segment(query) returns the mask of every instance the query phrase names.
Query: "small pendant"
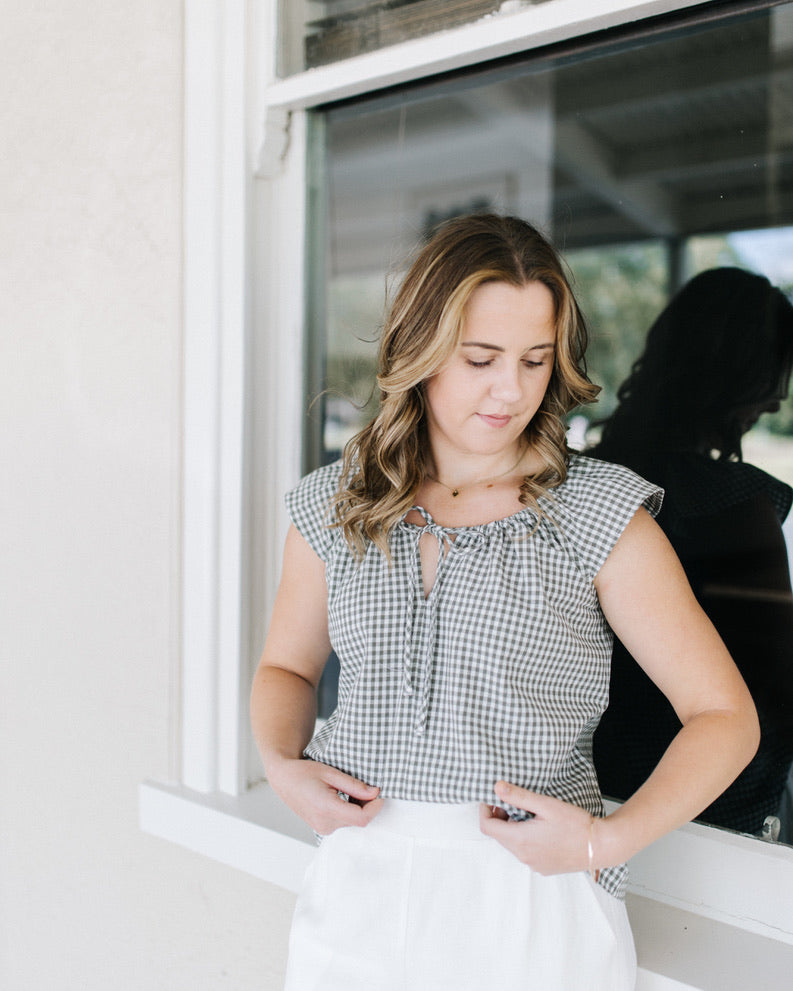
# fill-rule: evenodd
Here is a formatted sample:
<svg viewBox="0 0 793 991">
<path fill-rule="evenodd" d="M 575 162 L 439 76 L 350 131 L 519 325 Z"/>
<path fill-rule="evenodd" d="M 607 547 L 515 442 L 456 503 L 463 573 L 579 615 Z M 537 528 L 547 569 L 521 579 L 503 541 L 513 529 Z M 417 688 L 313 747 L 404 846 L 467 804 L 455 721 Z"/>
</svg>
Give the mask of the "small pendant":
<svg viewBox="0 0 793 991">
<path fill-rule="evenodd" d="M 457 497 L 459 494 L 459 490 L 455 488 L 455 489 L 452 490 L 452 497 Z"/>
</svg>

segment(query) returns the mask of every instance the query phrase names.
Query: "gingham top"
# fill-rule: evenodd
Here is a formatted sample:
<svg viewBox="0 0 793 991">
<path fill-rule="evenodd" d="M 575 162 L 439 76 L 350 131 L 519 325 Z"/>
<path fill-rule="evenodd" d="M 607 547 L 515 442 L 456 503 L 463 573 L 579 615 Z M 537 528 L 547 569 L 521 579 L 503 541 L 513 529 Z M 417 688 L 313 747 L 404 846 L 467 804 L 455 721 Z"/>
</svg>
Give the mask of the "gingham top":
<svg viewBox="0 0 793 991">
<path fill-rule="evenodd" d="M 612 635 L 598 603 L 593 580 L 640 504 L 656 515 L 663 492 L 623 467 L 572 455 L 566 481 L 540 500 L 542 516 L 527 507 L 507 518 L 472 527 L 441 527 L 419 506 L 425 525 L 400 521 L 390 536 L 392 565 L 372 543 L 359 564 L 339 531 L 328 527 L 330 502 L 342 471 L 339 461 L 307 475 L 285 500 L 293 522 L 326 565 L 330 639 L 341 666 L 337 708 L 307 746 L 305 755 L 380 787 L 383 797 L 446 803 L 483 802 L 502 805 L 515 820 L 528 814 L 497 801 L 492 788 L 499 778 L 573 803 L 602 816 L 602 801 L 592 761 L 592 734 L 607 704 Z M 437 538 L 439 554 L 435 580 L 428 597 L 424 596 L 418 542 L 426 530 Z M 601 871 L 600 884 L 619 897 L 624 893 L 626 869 L 622 866 Z"/>
</svg>

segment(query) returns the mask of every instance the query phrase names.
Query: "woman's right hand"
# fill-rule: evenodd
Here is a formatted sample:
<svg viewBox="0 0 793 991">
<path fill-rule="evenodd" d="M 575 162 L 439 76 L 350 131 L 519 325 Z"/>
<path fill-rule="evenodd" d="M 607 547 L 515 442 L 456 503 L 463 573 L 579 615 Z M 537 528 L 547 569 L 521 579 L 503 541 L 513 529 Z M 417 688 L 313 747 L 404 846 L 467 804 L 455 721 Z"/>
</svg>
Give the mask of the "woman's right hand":
<svg viewBox="0 0 793 991">
<path fill-rule="evenodd" d="M 327 594 L 324 563 L 292 523 L 287 536 L 281 579 L 261 660 L 253 681 L 251 696 L 251 717 L 253 730 L 269 782 L 276 793 L 295 813 L 320 835 L 328 835 L 341 826 L 366 826 L 380 810 L 379 790 L 321 762 L 302 759 L 302 754 L 315 729 L 317 687 L 331 647 L 328 631 Z M 339 797 L 341 793 L 350 797 L 349 803 Z"/>
<path fill-rule="evenodd" d="M 328 765 L 308 759 L 282 758 L 267 768 L 268 781 L 280 798 L 319 835 L 328 835 L 340 827 L 353 826 L 365 826 L 379 813 L 384 800 L 378 797 L 379 788 L 368 785 Z M 350 797 L 348 801 L 340 797 L 340 792 Z"/>
</svg>

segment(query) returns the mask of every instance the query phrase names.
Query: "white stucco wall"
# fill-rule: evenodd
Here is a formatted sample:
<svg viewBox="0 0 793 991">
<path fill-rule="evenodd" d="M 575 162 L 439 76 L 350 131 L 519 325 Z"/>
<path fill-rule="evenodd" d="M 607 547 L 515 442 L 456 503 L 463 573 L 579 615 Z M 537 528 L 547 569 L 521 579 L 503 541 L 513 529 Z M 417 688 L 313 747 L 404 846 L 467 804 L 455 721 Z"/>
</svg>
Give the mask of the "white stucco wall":
<svg viewBox="0 0 793 991">
<path fill-rule="evenodd" d="M 179 0 L 42 0 L 0 4 L 0 119 L 3 125 L 0 182 L 0 700 L 0 986 L 18 991 L 97 991 L 280 988 L 292 895 L 140 832 L 137 823 L 137 786 L 146 777 L 168 778 L 170 767 L 169 691 L 177 534 L 181 300 L 182 9 Z"/>
</svg>

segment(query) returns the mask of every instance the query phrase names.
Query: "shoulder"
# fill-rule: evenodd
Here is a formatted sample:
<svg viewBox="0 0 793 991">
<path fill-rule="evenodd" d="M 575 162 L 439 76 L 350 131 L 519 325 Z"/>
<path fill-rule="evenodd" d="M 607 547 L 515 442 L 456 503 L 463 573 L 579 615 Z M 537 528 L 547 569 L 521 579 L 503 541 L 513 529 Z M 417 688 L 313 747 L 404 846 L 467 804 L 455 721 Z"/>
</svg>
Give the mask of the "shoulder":
<svg viewBox="0 0 793 991">
<path fill-rule="evenodd" d="M 643 507 L 652 516 L 657 516 L 662 504 L 664 490 L 642 478 L 629 468 L 574 453 L 570 458 L 567 479 L 553 491 L 553 501 L 548 513 L 575 542 L 576 552 L 591 579 L 595 576 L 638 509 Z"/>
<path fill-rule="evenodd" d="M 559 500 L 583 510 L 589 507 L 600 512 L 605 504 L 643 506 L 652 516 L 656 516 L 660 510 L 663 498 L 663 490 L 657 485 L 643 478 L 631 469 L 621 465 L 603 461 L 584 455 L 575 453 L 570 456 L 567 479 L 555 491 Z"/>
<path fill-rule="evenodd" d="M 322 559 L 326 559 L 331 545 L 338 531 L 330 529 L 332 501 L 339 486 L 342 470 L 342 461 L 337 461 L 329 465 L 324 466 L 304 476 L 296 486 L 285 495 L 285 503 L 291 519 L 298 530 Z"/>
<path fill-rule="evenodd" d="M 342 470 L 342 462 L 339 460 L 319 468 L 304 476 L 294 488 L 287 493 L 286 500 L 288 507 L 303 504 L 309 504 L 316 506 L 329 502 L 338 488 Z"/>
</svg>

